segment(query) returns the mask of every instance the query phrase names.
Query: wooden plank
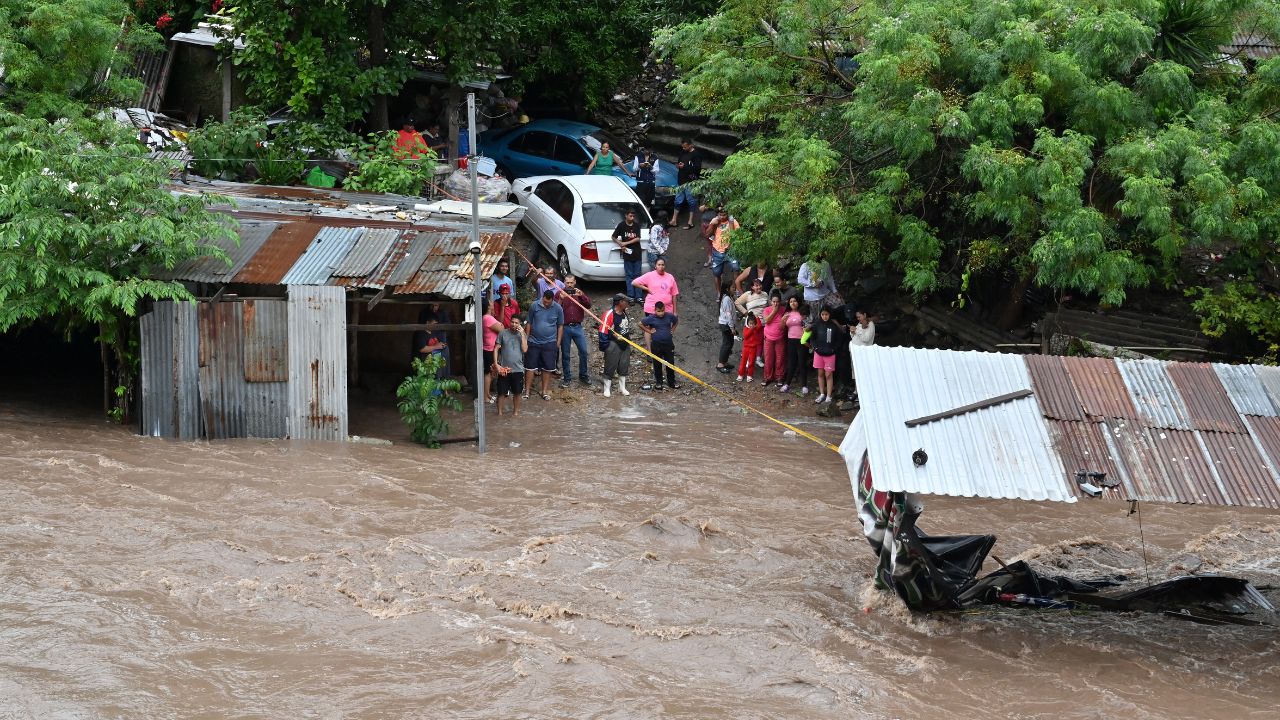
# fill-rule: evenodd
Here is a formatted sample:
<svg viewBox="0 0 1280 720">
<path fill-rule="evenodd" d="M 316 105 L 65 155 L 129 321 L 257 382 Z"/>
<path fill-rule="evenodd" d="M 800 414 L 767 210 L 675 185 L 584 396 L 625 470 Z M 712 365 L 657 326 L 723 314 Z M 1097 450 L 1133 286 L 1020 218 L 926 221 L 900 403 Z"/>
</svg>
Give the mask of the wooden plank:
<svg viewBox="0 0 1280 720">
<path fill-rule="evenodd" d="M 1014 400 L 1032 396 L 1033 392 L 1029 389 L 1024 389 L 972 403 L 942 412 L 905 421 L 906 427 L 913 427 L 935 421 L 968 413 L 980 409 L 993 406 Z"/>
</svg>

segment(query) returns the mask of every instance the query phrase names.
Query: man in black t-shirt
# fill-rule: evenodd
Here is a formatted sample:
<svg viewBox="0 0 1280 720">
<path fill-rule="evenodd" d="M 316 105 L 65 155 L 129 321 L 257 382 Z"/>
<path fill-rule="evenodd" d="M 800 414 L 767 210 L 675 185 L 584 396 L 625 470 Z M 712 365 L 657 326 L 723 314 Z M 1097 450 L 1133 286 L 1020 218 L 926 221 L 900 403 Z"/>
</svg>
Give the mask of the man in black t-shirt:
<svg viewBox="0 0 1280 720">
<path fill-rule="evenodd" d="M 678 185 L 671 224 L 672 228 L 678 226 L 681 207 L 687 207 L 689 214 L 686 229 L 691 229 L 695 219 L 694 215 L 697 211 L 698 204 L 688 184 L 700 179 L 702 168 L 702 161 L 700 152 L 696 149 L 690 139 L 684 139 L 681 145 L 681 152 L 678 157 L 677 165 L 678 173 L 677 179 Z"/>
<path fill-rule="evenodd" d="M 619 247 L 624 266 L 625 281 L 625 294 L 631 302 L 643 301 L 643 295 L 641 291 L 633 287 L 633 281 L 642 274 L 641 237 L 641 228 L 636 219 L 636 212 L 632 210 L 626 213 L 625 220 L 617 225 L 612 235 L 612 239 Z"/>
</svg>

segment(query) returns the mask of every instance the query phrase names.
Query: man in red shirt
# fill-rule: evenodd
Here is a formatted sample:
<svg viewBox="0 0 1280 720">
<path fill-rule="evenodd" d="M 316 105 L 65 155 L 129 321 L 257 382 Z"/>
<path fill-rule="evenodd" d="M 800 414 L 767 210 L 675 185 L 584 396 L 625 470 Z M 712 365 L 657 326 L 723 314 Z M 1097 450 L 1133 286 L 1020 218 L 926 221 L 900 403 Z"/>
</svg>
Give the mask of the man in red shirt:
<svg viewBox="0 0 1280 720">
<path fill-rule="evenodd" d="M 398 134 L 396 145 L 396 154 L 402 158 L 418 160 L 429 154 L 430 150 L 422 134 L 416 130 L 414 119 L 406 118 Z"/>
<path fill-rule="evenodd" d="M 560 294 L 558 299 L 564 313 L 564 326 L 560 349 L 562 377 L 561 387 L 568 387 L 571 383 L 572 371 L 571 355 L 572 347 L 576 344 L 578 352 L 579 381 L 585 386 L 590 384 L 587 362 L 588 355 L 584 331 L 582 325 L 585 314 L 584 308 L 590 309 L 592 300 L 576 286 L 576 278 L 572 275 L 567 275 L 564 279 L 564 289 Z"/>
</svg>

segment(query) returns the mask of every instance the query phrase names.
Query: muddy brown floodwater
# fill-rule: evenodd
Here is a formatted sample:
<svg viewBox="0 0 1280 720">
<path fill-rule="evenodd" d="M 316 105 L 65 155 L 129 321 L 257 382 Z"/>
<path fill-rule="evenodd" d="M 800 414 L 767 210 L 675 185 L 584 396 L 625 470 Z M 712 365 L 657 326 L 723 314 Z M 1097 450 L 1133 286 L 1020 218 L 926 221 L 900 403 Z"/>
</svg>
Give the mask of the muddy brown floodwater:
<svg viewBox="0 0 1280 720">
<path fill-rule="evenodd" d="M 1280 701 L 1280 653 L 1274 628 L 1206 627 L 1150 615 L 1001 610 L 914 616 L 870 584 L 873 558 L 859 532 L 847 475 L 837 455 L 702 398 L 637 396 L 568 404 L 533 401 L 522 421 L 494 427 L 486 458 L 463 446 L 444 449 L 244 440 L 190 443 L 152 439 L 29 400 L 0 400 L 0 542 L 0 718 L 310 717 L 321 718 L 1275 718 Z M 1086 577 L 1119 572 L 1142 577 L 1137 524 L 1120 507 L 932 499 L 920 524 L 932 532 L 992 531 L 1000 536 L 995 553 Z M 1150 505 L 1142 514 L 1152 576 L 1163 577 L 1186 565 L 1238 573 L 1266 586 L 1280 582 L 1280 533 L 1274 516 L 1252 512 Z M 805 428 L 837 441 L 845 426 L 808 417 Z"/>
</svg>

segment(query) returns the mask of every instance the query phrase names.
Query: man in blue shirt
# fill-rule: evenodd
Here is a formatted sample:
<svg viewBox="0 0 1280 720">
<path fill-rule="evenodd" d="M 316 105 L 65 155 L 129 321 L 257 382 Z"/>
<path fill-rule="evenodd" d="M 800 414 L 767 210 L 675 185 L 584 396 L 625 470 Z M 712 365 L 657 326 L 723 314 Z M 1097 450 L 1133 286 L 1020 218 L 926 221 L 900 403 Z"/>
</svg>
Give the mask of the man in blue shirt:
<svg viewBox="0 0 1280 720">
<path fill-rule="evenodd" d="M 679 322 L 677 316 L 666 312 L 665 303 L 660 301 L 654 304 L 654 313 L 645 317 L 641 322 L 642 330 L 650 337 L 650 352 L 670 364 L 666 366 L 666 384 L 673 389 L 681 388 L 675 381 L 674 360 L 674 349 L 673 332 Z M 654 378 L 653 390 L 660 392 L 663 388 L 663 364 L 656 359 L 652 361 Z"/>
<path fill-rule="evenodd" d="M 529 397 L 534 371 L 541 371 L 541 395 L 544 400 L 550 400 L 548 389 L 550 373 L 557 368 L 558 350 L 563 337 L 564 321 L 564 312 L 560 305 L 552 301 L 556 293 L 549 289 L 543 292 L 540 301 L 533 304 L 528 313 L 528 324 L 529 330 L 528 349 L 525 360 L 525 389 L 524 398 Z"/>
</svg>

